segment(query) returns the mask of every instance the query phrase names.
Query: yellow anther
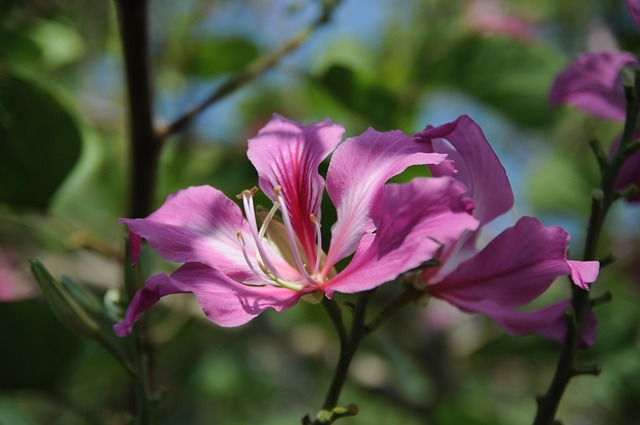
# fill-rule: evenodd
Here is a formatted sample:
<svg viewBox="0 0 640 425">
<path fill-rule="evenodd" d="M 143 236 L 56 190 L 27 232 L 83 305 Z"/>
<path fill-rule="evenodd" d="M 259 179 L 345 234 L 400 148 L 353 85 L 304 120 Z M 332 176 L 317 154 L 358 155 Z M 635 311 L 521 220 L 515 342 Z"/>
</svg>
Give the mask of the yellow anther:
<svg viewBox="0 0 640 425">
<path fill-rule="evenodd" d="M 244 247 L 245 243 L 242 233 L 239 230 L 237 233 L 237 237 L 240 242 Z"/>
<path fill-rule="evenodd" d="M 317 218 L 314 214 L 310 214 L 310 219 L 313 223 L 318 225 L 318 227 L 321 227 L 321 223 L 319 222 Z"/>
<path fill-rule="evenodd" d="M 282 187 L 279 185 L 275 185 L 273 189 L 274 190 L 274 194 L 277 200 L 278 197 L 279 198 Z"/>
<path fill-rule="evenodd" d="M 236 195 L 236 198 L 240 200 L 241 198 L 242 200 L 245 196 L 247 197 L 252 196 L 260 190 L 255 186 L 250 189 L 246 189 L 241 192 L 241 193 Z"/>
</svg>

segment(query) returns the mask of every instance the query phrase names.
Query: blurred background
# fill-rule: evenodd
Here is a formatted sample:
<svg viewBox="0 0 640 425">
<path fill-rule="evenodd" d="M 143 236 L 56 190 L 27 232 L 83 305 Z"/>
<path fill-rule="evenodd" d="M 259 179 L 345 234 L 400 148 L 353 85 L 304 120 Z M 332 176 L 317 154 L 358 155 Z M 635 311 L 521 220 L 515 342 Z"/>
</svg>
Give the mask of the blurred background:
<svg viewBox="0 0 640 425">
<path fill-rule="evenodd" d="M 506 168 L 516 195 L 516 209 L 488 229 L 494 235 L 523 215 L 536 215 L 547 225 L 560 224 L 571 233 L 571 257 L 580 259 L 592 189 L 598 182 L 597 167 L 586 142 L 594 137 L 608 147 L 621 129 L 620 124 L 598 121 L 569 108 L 550 109 L 546 96 L 555 75 L 580 51 L 615 49 L 640 52 L 640 36 L 621 0 L 566 1 L 540 0 L 342 0 L 324 25 L 277 65 L 204 111 L 188 128 L 168 138 L 161 153 L 154 208 L 169 194 L 191 185 L 210 184 L 231 196 L 257 184 L 256 172 L 246 158 L 246 143 L 274 112 L 306 124 L 328 117 L 345 126 L 347 136 L 358 135 L 370 126 L 379 130 L 400 129 L 410 134 L 467 114 L 479 123 Z M 2 0 L 0 8 L 0 425 L 124 424 L 132 407 L 132 391 L 122 368 L 99 345 L 74 335 L 56 320 L 29 273 L 28 259 L 38 257 L 56 277 L 68 275 L 102 299 L 122 287 L 123 228 L 116 218 L 126 216 L 129 171 L 126 97 L 122 53 L 114 4 L 110 1 Z M 359 404 L 359 416 L 342 420 L 344 424 L 528 424 L 533 420 L 536 396 L 549 386 L 559 347 L 536 336 L 507 337 L 485 318 L 463 314 L 433 300 L 427 308 L 408 307 L 366 341 L 356 358 L 341 402 Z M 319 410 L 337 357 L 337 338 L 320 306 L 303 303 L 281 315 L 271 311 L 238 329 L 220 329 L 205 320 L 189 295 L 173 297 L 148 314 L 153 389 L 166 388 L 167 394 L 155 413 L 154 424 L 298 424 L 302 415 Z M 150 0 L 150 41 L 154 118 L 158 126 L 171 122 L 257 58 L 272 52 L 311 24 L 322 11 L 317 0 Z M 570 385 L 558 415 L 568 424 L 639 424 L 640 380 L 640 281 L 639 208 L 620 202 L 612 213 L 601 246 L 601 255 L 613 253 L 618 261 L 604 270 L 593 290 L 596 295 L 611 290 L 614 302 L 598 308 L 598 338 L 595 347 L 580 356 L 585 363 L 598 363 L 604 369 L 601 377 L 577 377 Z M 558 282 L 544 301 L 569 297 L 567 282 Z M 323 207 L 324 230 L 329 231 L 334 215 L 329 201 Z M 376 294 L 380 305 L 395 293 L 390 284 Z M 173 270 L 176 266 L 153 259 L 152 272 Z"/>
</svg>

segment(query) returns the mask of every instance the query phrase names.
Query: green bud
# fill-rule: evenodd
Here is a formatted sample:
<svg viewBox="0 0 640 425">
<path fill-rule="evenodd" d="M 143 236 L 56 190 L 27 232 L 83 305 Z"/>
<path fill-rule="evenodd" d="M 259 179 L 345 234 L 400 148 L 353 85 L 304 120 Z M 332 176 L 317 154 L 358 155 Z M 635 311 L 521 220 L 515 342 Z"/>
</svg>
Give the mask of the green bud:
<svg viewBox="0 0 640 425">
<path fill-rule="evenodd" d="M 57 317 L 67 328 L 81 336 L 92 339 L 97 338 L 100 331 L 100 326 L 96 320 L 88 313 L 78 300 L 67 287 L 63 285 L 54 278 L 40 261 L 36 259 L 30 260 L 31 266 L 31 270 L 37 281 L 43 294 Z"/>
</svg>

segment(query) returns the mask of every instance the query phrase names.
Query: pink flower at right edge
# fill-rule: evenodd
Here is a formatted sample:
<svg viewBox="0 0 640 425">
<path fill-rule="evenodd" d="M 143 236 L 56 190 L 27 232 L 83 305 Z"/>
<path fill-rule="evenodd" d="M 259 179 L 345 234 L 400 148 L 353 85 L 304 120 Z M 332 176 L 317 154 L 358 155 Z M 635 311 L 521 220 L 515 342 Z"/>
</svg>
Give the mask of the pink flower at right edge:
<svg viewBox="0 0 640 425">
<path fill-rule="evenodd" d="M 595 281 L 599 271 L 599 262 L 570 261 L 565 257 L 569 235 L 559 226 L 545 226 L 533 217 L 523 217 L 512 227 L 505 230 L 480 251 L 475 248 L 476 239 L 482 226 L 511 209 L 514 202 L 512 190 L 505 171 L 478 125 L 465 115 L 455 121 L 436 127 L 429 127 L 415 136 L 416 140 L 425 144 L 427 151 L 446 154 L 455 164 L 457 171 L 453 176 L 469 187 L 467 194 L 475 203 L 474 217 L 480 222 L 480 227 L 455 243 L 444 247 L 440 258 L 441 266 L 425 269 L 422 276 L 426 291 L 432 296 L 442 299 L 465 311 L 485 314 L 506 332 L 515 335 L 534 333 L 562 343 L 567 332 L 563 312 L 571 305 L 568 300 L 537 311 L 525 312 L 515 309 L 529 303 L 545 292 L 557 277 L 570 275 L 574 284 L 585 290 L 589 290 L 589 284 Z M 591 346 L 595 339 L 595 316 L 590 314 L 581 339 L 582 346 Z M 452 167 L 447 162 L 430 166 L 434 176 L 452 175 Z"/>
<path fill-rule="evenodd" d="M 637 68 L 639 64 L 638 59 L 632 54 L 625 52 L 591 52 L 580 55 L 564 70 L 555 79 L 550 92 L 549 102 L 553 106 L 564 104 L 571 105 L 594 117 L 622 122 L 626 119 L 626 104 L 623 85 L 620 76 L 622 69 L 628 67 Z M 632 184 L 640 186 L 640 151 L 629 157 L 622 166 L 616 184 L 616 189 L 620 190 Z M 630 202 L 640 202 L 640 193 L 626 198 Z M 618 143 L 614 143 L 610 155 L 614 155 L 617 150 Z M 636 0 L 634 6 L 636 13 L 640 8 Z"/>
</svg>

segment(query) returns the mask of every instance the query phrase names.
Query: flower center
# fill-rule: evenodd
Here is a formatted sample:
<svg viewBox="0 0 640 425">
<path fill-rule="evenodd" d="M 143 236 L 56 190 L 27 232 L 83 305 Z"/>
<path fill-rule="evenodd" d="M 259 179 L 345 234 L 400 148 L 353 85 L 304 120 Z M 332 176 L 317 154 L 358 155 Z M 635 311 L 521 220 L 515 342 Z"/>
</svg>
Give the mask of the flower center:
<svg viewBox="0 0 640 425">
<path fill-rule="evenodd" d="M 263 284 L 287 288 L 293 290 L 299 291 L 307 287 L 317 286 L 323 280 L 319 275 L 322 257 L 322 244 L 319 220 L 311 213 L 310 220 L 314 223 L 316 230 L 315 235 L 317 246 L 316 257 L 311 267 L 305 263 L 298 239 L 293 228 L 289 212 L 281 192 L 281 186 L 275 186 L 274 191 L 276 199 L 271 209 L 264 217 L 260 228 L 258 225 L 253 198 L 258 189 L 245 190 L 237 196 L 242 201 L 245 214 L 256 248 L 255 259 L 251 258 L 246 247 L 246 242 L 240 231 L 237 234 L 245 260 L 252 271 Z M 276 263 L 283 260 L 296 271 L 297 277 L 292 279 L 290 271 L 286 277 L 286 270 L 279 270 Z M 280 251 L 280 258 L 270 258 L 275 254 L 270 248 L 275 247 Z M 281 222 L 274 216 L 280 209 Z"/>
</svg>

